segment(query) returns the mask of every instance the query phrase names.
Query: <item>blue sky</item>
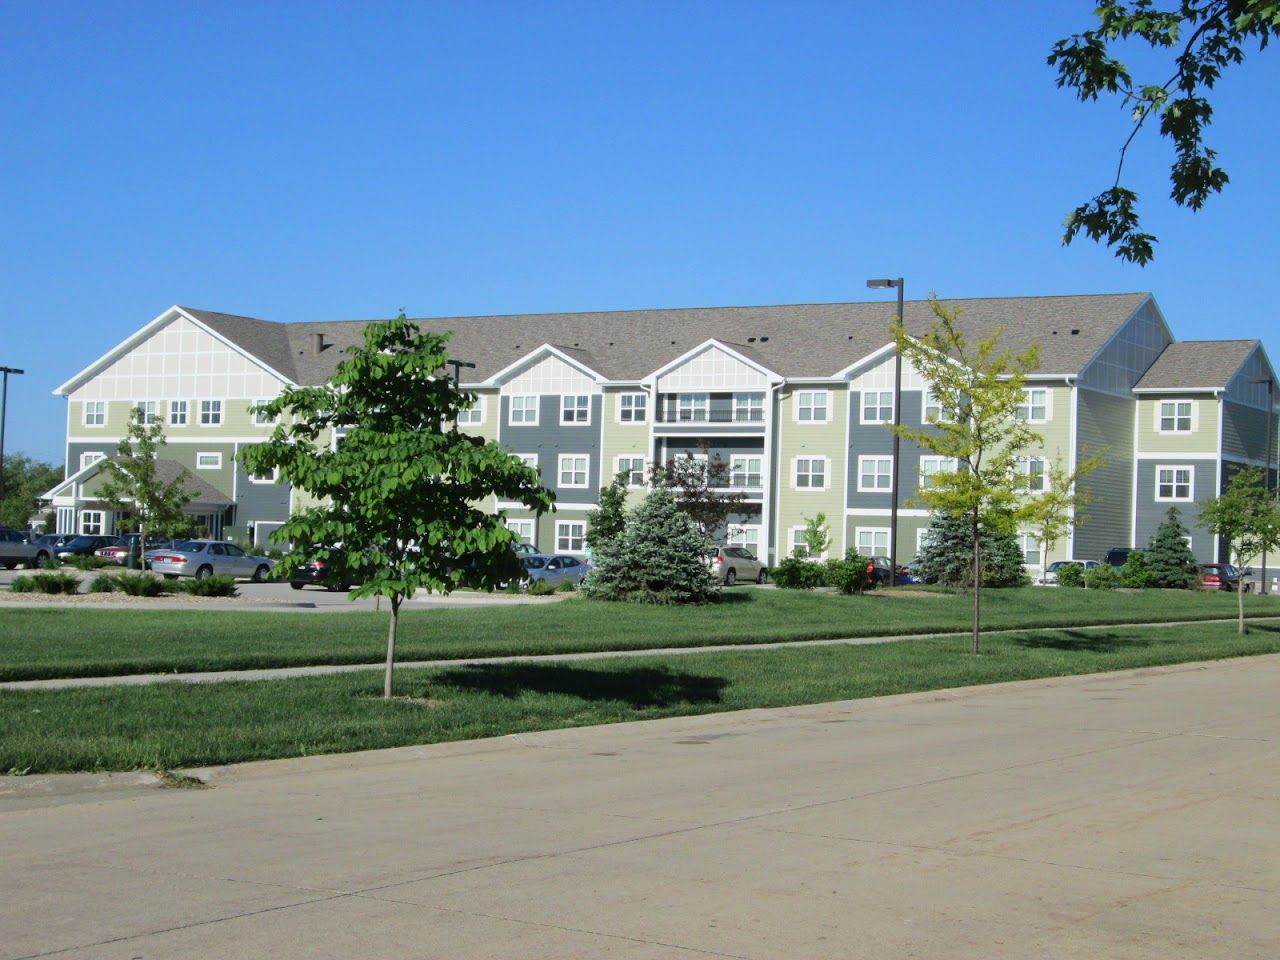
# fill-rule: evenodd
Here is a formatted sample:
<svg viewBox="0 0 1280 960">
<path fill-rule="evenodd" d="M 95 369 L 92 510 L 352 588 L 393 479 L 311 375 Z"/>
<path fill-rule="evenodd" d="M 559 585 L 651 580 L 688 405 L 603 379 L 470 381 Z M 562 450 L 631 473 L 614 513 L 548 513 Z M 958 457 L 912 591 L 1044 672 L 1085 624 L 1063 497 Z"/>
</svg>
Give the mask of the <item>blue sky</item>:
<svg viewBox="0 0 1280 960">
<path fill-rule="evenodd" d="M 1154 266 L 1127 266 L 1088 242 L 1060 246 L 1064 212 L 1109 184 L 1127 120 L 1116 104 L 1083 105 L 1057 87 L 1044 59 L 1055 39 L 1090 25 L 1092 3 L 960 4 L 909 1 L 896 3 L 9 4 L 0 10 L 0 250 L 0 364 L 28 370 L 11 381 L 6 449 L 62 462 L 66 403 L 49 392 L 174 302 L 279 321 L 522 312 L 873 299 L 866 277 L 905 275 L 910 298 L 1153 291 L 1179 339 L 1263 336 L 1273 360 L 1280 361 L 1273 297 L 1280 198 L 1275 171 L 1280 55 L 1271 50 L 1223 79 L 1210 136 L 1233 182 L 1198 215 L 1167 202 L 1169 149 L 1151 130 L 1137 142 L 1127 182 L 1143 195 L 1146 227 L 1162 239 Z"/>
</svg>

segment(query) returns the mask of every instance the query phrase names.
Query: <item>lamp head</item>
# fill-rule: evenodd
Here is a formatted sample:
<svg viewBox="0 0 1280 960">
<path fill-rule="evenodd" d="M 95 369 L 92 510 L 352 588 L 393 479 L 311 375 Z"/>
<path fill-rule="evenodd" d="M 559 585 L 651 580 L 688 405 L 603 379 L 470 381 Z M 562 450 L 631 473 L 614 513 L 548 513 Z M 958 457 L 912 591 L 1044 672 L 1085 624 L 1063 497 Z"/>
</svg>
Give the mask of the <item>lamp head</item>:
<svg viewBox="0 0 1280 960">
<path fill-rule="evenodd" d="M 867 287 L 875 289 L 888 288 L 896 288 L 901 286 L 902 282 L 901 277 L 897 280 L 886 278 L 880 279 L 870 279 L 866 281 Z"/>
</svg>

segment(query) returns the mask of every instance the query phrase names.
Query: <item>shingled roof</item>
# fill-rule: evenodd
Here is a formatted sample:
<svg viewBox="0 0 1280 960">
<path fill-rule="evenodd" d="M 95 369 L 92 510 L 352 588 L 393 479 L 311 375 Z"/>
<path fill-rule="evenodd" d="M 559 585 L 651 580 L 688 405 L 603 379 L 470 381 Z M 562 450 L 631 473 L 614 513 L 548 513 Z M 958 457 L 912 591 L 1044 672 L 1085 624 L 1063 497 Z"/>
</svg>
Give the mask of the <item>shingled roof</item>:
<svg viewBox="0 0 1280 960">
<path fill-rule="evenodd" d="M 1192 390 L 1225 389 L 1260 342 L 1256 340 L 1185 341 L 1170 344 L 1135 386 L 1135 390 Z"/>
<path fill-rule="evenodd" d="M 889 343 L 896 305 L 892 300 L 867 303 L 810 304 L 434 318 L 415 318 L 422 330 L 453 333 L 449 354 L 477 364 L 468 382 L 482 382 L 544 344 L 552 344 L 612 381 L 639 381 L 709 338 L 736 345 L 760 364 L 790 379 L 830 377 Z M 1041 347 L 1040 375 L 1076 376 L 1149 296 L 1146 292 L 1096 295 L 947 300 L 945 305 L 962 311 L 959 326 L 966 336 L 977 340 L 1002 327 L 1001 346 L 1021 353 L 1035 343 Z M 348 347 L 358 344 L 369 321 L 279 323 L 183 307 L 187 313 L 298 384 L 320 384 L 329 378 Z M 906 326 L 911 333 L 923 334 L 935 319 L 927 301 L 908 301 L 904 308 Z M 326 347 L 317 353 L 314 335 L 323 333 Z"/>
</svg>

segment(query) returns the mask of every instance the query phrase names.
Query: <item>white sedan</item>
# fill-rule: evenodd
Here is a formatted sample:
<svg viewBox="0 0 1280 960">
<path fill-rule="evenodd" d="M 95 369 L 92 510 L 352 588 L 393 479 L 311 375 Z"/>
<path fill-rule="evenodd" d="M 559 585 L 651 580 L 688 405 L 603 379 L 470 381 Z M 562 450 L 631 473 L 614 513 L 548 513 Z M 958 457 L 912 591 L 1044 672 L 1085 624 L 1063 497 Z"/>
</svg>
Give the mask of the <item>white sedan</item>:
<svg viewBox="0 0 1280 960">
<path fill-rule="evenodd" d="M 266 557 L 248 555 L 239 547 L 227 541 L 205 540 L 176 540 L 172 546 L 148 551 L 145 556 L 153 572 L 170 579 L 182 576 L 202 579 L 215 575 L 223 575 L 235 578 L 245 578 L 260 582 L 266 579 L 275 563 Z"/>
</svg>

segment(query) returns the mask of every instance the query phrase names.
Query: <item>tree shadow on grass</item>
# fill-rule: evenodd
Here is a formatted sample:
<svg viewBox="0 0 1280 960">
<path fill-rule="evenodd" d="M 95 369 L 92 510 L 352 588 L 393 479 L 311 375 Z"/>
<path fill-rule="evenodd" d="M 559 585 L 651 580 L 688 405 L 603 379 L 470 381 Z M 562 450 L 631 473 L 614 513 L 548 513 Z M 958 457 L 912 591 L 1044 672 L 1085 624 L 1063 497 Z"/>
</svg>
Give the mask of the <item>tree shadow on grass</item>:
<svg viewBox="0 0 1280 960">
<path fill-rule="evenodd" d="M 1121 636 L 1101 630 L 1058 630 L 1050 632 L 1021 635 L 1013 638 L 1014 645 L 1030 649 L 1051 649 L 1070 652 L 1108 653 L 1146 648 L 1152 645 L 1153 641 L 1150 637 L 1133 635 Z"/>
<path fill-rule="evenodd" d="M 491 664 L 462 667 L 446 671 L 434 678 L 433 685 L 512 698 L 516 698 L 527 692 L 568 695 L 587 700 L 624 702 L 633 707 L 663 707 L 685 704 L 719 703 L 728 681 L 720 677 L 695 675 L 662 667 L 638 667 L 622 669 L 591 669 L 562 665 Z"/>
</svg>

